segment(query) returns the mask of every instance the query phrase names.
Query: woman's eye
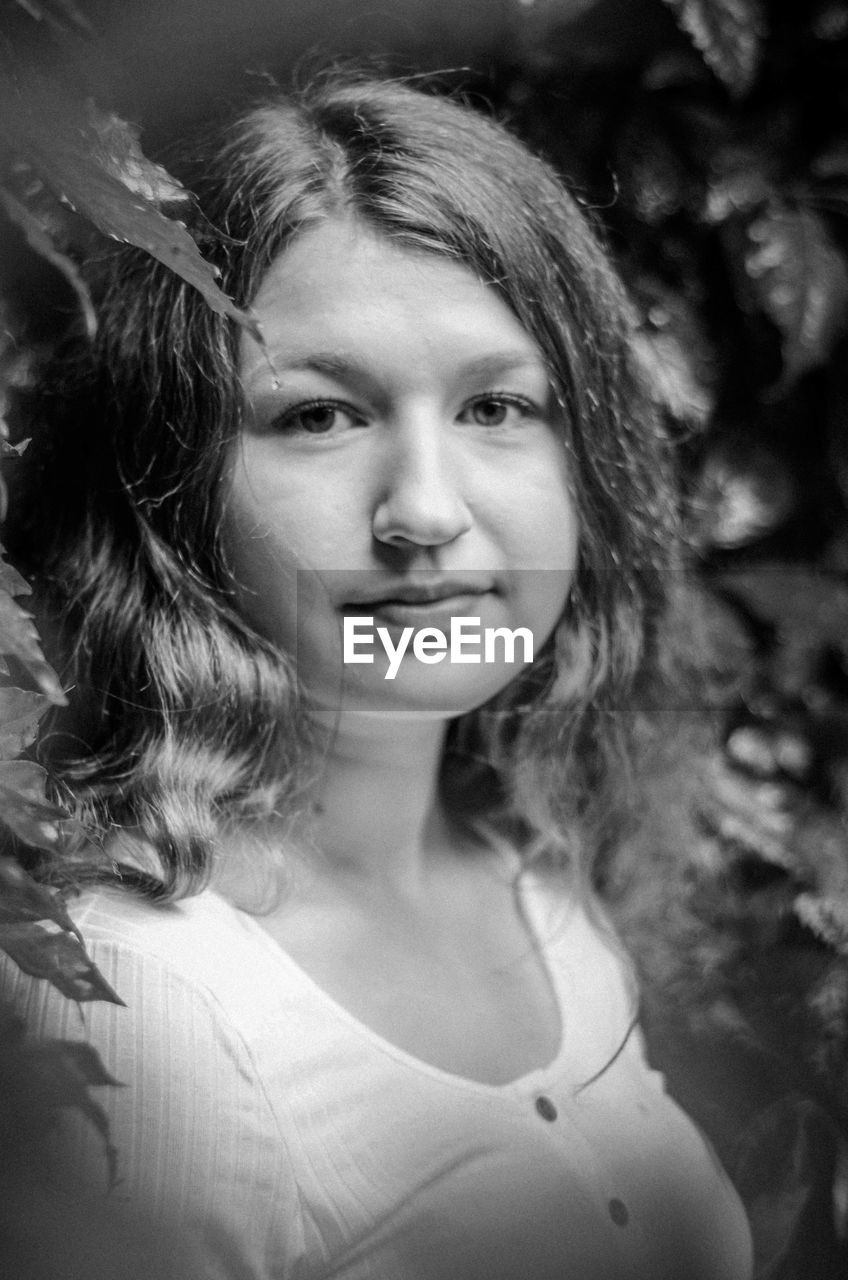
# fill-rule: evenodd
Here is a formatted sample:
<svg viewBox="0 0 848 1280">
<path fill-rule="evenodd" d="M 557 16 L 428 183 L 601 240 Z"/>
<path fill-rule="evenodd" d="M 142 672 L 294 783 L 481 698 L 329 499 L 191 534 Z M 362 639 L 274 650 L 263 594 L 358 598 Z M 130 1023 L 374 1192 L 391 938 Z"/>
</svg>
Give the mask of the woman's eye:
<svg viewBox="0 0 848 1280">
<path fill-rule="evenodd" d="M 335 434 L 354 426 L 362 425 L 362 420 L 350 407 L 334 402 L 317 401 L 294 406 L 278 415 L 271 424 L 276 431 L 315 436 Z"/>
<path fill-rule="evenodd" d="M 486 427 L 496 427 L 504 425 L 511 421 L 518 421 L 531 415 L 533 411 L 530 404 L 516 398 L 497 395 L 487 395 L 472 401 L 463 411 L 461 417 L 478 425 Z"/>
</svg>

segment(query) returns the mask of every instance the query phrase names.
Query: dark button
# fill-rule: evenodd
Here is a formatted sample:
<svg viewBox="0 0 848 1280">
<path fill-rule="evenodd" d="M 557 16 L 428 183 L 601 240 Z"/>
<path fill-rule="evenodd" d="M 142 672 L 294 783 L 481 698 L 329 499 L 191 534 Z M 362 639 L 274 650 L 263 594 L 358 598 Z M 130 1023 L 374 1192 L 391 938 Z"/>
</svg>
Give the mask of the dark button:
<svg viewBox="0 0 848 1280">
<path fill-rule="evenodd" d="M 612 1198 L 609 1202 L 608 1206 L 610 1215 L 612 1220 L 615 1224 L 623 1227 L 627 1225 L 629 1221 L 629 1213 L 626 1206 L 623 1201 L 617 1198 Z"/>
<path fill-rule="evenodd" d="M 550 1098 L 544 1095 L 539 1095 L 535 1101 L 536 1110 L 541 1117 L 547 1121 L 552 1122 L 556 1120 L 558 1115 L 557 1110 Z"/>
</svg>

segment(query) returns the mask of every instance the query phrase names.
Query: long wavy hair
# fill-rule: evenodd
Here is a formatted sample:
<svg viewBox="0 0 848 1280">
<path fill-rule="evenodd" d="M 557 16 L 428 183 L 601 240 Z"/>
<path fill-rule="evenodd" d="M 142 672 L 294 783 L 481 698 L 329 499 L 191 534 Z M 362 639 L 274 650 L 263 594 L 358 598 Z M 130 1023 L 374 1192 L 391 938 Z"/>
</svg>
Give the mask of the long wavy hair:
<svg viewBox="0 0 848 1280">
<path fill-rule="evenodd" d="M 268 266 L 302 231 L 331 216 L 350 218 L 399 247 L 451 258 L 496 290 L 542 350 L 561 409 L 562 437 L 574 475 L 582 543 L 567 614 L 535 663 L 491 702 L 451 723 L 442 769 L 442 796 L 456 820 L 516 840 L 527 856 L 585 860 L 619 810 L 633 707 L 660 666 L 659 627 L 677 547 L 677 514 L 666 440 L 632 360 L 630 314 L 622 288 L 589 220 L 549 166 L 487 115 L 453 99 L 396 82 L 328 75 L 293 95 L 268 98 L 170 163 L 198 200 L 193 230 L 221 272 L 221 287 L 248 307 Z M 143 252 L 122 245 L 88 270 L 100 324 L 95 340 L 70 339 L 54 358 L 36 395 L 30 431 L 35 435 L 7 533 L 14 554 L 36 582 L 42 622 L 70 696 L 70 709 L 56 715 L 40 746 L 61 794 L 88 832 L 89 840 L 41 869 L 54 877 L 133 879 L 148 893 L 170 898 L 198 891 L 233 828 L 258 834 L 309 809 L 315 754 L 292 660 L 255 632 L 239 614 L 221 533 L 229 464 L 242 424 L 237 326 L 210 308 L 195 290 Z M 131 872 L 96 851 L 119 828 L 157 854 L 144 873 Z"/>
</svg>

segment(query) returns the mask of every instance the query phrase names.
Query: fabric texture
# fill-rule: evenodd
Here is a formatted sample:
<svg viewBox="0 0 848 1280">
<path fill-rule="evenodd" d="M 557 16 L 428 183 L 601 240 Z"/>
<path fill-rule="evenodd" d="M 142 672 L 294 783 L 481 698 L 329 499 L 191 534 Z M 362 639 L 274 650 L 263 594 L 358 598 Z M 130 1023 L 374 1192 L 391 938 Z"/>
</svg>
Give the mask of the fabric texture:
<svg viewBox="0 0 848 1280">
<path fill-rule="evenodd" d="M 116 891 L 87 894 L 71 906 L 92 957 L 128 1007 L 94 1004 L 79 1008 L 7 961 L 2 965 L 2 998 L 12 1001 L 34 1035 L 88 1040 L 123 1087 L 98 1090 L 118 1153 L 119 1185 L 110 1192 L 102 1139 L 85 1119 L 70 1113 L 57 1140 L 53 1175 L 62 1184 L 83 1183 L 180 1235 L 210 1280 L 627 1280 L 748 1280 L 752 1268 L 749 1230 L 741 1203 L 700 1132 L 664 1091 L 662 1077 L 649 1068 L 633 1017 L 632 978 L 617 949 L 578 905 L 526 874 L 522 879 L 523 904 L 559 1001 L 563 1030 L 561 1047 L 551 1064 L 507 1085 L 486 1085 L 445 1072 L 411 1056 L 367 1028 L 319 988 L 252 918 L 210 890 L 174 905 L 157 906 Z"/>
</svg>

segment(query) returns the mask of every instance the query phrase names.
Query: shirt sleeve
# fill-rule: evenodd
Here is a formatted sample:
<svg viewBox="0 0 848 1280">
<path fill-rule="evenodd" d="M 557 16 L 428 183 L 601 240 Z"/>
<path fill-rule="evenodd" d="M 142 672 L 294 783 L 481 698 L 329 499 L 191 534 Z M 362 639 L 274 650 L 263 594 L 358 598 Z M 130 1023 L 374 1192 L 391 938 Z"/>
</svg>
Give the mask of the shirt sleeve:
<svg viewBox="0 0 848 1280">
<path fill-rule="evenodd" d="M 89 943 L 89 954 L 127 1007 L 98 1002 L 78 1006 L 43 981 L 31 979 L 6 962 L 2 990 L 34 1037 L 87 1042 L 97 1050 L 108 1072 L 122 1084 L 97 1086 L 90 1093 L 109 1116 L 109 1140 L 116 1150 L 116 1182 L 112 1185 L 104 1140 L 92 1122 L 75 1109 L 65 1110 L 51 1149 L 49 1175 L 59 1189 L 83 1187 L 87 1196 L 101 1196 L 137 1225 L 173 1236 L 187 1250 L 203 1280 L 285 1280 L 294 1274 L 302 1233 L 296 1188 L 280 1127 L 246 1045 L 217 1004 L 213 994 L 154 957 L 110 940 Z"/>
</svg>

